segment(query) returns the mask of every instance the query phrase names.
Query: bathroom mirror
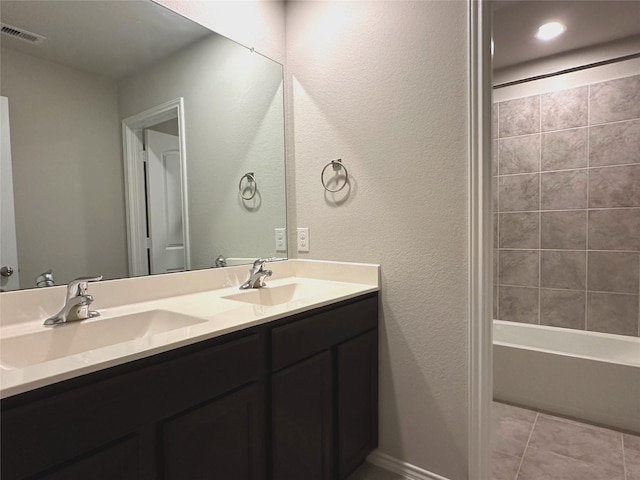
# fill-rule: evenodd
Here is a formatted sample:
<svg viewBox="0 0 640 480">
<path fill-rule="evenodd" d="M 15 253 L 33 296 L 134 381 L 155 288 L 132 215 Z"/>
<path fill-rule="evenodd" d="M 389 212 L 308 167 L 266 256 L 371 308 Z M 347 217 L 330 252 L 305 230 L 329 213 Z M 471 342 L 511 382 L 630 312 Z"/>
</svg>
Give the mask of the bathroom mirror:
<svg viewBox="0 0 640 480">
<path fill-rule="evenodd" d="M 286 207 L 284 145 L 283 78 L 281 65 L 149 0 L 114 1 L 2 0 L 1 72 L 0 95 L 7 98 L 9 129 L 3 129 L 3 155 L 3 182 L 3 196 L 9 191 L 4 182 L 12 178 L 13 197 L 3 199 L 2 264 L 13 267 L 13 275 L 0 277 L 2 290 L 35 287 L 37 277 L 50 284 L 50 276 L 40 277 L 50 269 L 57 286 L 79 276 L 102 275 L 107 279 L 248 263 L 259 257 L 286 257 L 286 247 L 276 251 L 275 228 L 286 228 Z M 16 259 L 4 250 L 14 234 Z M 5 214 L 13 202 L 14 222 Z"/>
</svg>

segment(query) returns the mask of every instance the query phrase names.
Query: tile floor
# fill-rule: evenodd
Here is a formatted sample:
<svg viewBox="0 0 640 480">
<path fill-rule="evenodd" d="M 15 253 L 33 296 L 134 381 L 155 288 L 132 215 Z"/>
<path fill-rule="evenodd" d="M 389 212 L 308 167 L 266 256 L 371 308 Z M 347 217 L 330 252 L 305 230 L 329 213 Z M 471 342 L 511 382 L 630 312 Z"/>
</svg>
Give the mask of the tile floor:
<svg viewBox="0 0 640 480">
<path fill-rule="evenodd" d="M 640 480 L 640 436 L 632 435 L 552 416 L 521 408 L 494 402 L 493 409 L 493 480 Z"/>
<path fill-rule="evenodd" d="M 492 480 L 640 480 L 640 436 L 633 435 L 590 425 L 500 403 L 493 402 L 493 471 Z M 347 480 L 403 480 L 403 477 L 365 462 Z"/>
</svg>

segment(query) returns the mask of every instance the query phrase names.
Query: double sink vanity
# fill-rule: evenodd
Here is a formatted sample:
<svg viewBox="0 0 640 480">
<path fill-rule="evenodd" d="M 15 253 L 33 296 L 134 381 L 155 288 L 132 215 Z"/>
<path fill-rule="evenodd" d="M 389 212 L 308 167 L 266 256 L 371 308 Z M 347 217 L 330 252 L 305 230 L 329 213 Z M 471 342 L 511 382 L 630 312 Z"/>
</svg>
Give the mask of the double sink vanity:
<svg viewBox="0 0 640 480">
<path fill-rule="evenodd" d="M 246 279 L 247 266 L 93 283 L 89 285 L 99 317 L 50 327 L 42 325 L 45 318 L 55 312 L 64 298 L 64 287 L 3 293 L 0 338 L 0 383 L 2 399 L 2 479 L 36 479 L 226 479 L 345 479 L 377 445 L 377 370 L 379 266 L 296 260 L 270 263 L 273 274 L 262 288 L 241 290 L 237 287 Z"/>
</svg>

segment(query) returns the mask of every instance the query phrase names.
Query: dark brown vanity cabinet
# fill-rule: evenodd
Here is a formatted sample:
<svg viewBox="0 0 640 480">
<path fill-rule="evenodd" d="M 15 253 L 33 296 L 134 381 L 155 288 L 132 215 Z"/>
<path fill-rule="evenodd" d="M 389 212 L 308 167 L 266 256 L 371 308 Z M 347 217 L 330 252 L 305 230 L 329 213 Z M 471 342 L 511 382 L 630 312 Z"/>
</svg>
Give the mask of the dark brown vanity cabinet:
<svg viewBox="0 0 640 480">
<path fill-rule="evenodd" d="M 3 400 L 1 422 L 2 480 L 25 479 L 86 479 L 132 480 L 228 478 L 242 480 L 265 480 L 264 442 L 264 332 L 245 331 L 154 356 L 66 381 Z M 232 476 L 220 477 L 219 472 L 231 472 Z"/>
<path fill-rule="evenodd" d="M 273 480 L 322 480 L 345 479 L 377 445 L 377 295 L 329 311 L 319 313 L 272 330 L 271 335 L 273 375 L 271 384 L 272 412 L 272 464 Z"/>
<path fill-rule="evenodd" d="M 231 480 L 344 479 L 377 446 L 377 294 L 372 294 L 110 368 L 4 399 L 1 403 L 1 478 L 5 480 L 24 479 L 69 480 Z"/>
</svg>

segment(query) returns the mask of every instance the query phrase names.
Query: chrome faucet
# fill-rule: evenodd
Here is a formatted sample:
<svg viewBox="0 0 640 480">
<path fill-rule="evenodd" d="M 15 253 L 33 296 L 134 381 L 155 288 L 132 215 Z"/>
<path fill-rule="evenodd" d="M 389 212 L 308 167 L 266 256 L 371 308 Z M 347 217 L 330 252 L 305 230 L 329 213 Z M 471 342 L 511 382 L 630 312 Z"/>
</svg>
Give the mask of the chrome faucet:
<svg viewBox="0 0 640 480">
<path fill-rule="evenodd" d="M 265 287 L 264 278 L 272 275 L 272 270 L 268 270 L 264 269 L 264 263 L 270 260 L 268 259 L 258 259 L 254 261 L 249 273 L 249 277 L 246 282 L 241 285 L 240 289 L 260 288 Z"/>
<path fill-rule="evenodd" d="M 68 284 L 65 304 L 62 308 L 56 315 L 45 320 L 44 325 L 56 325 L 74 321 L 83 320 L 99 316 L 99 312 L 89 310 L 89 306 L 93 301 L 93 296 L 88 294 L 87 295 L 88 283 L 102 280 L 102 276 L 96 277 L 83 277 L 73 280 Z"/>
</svg>

